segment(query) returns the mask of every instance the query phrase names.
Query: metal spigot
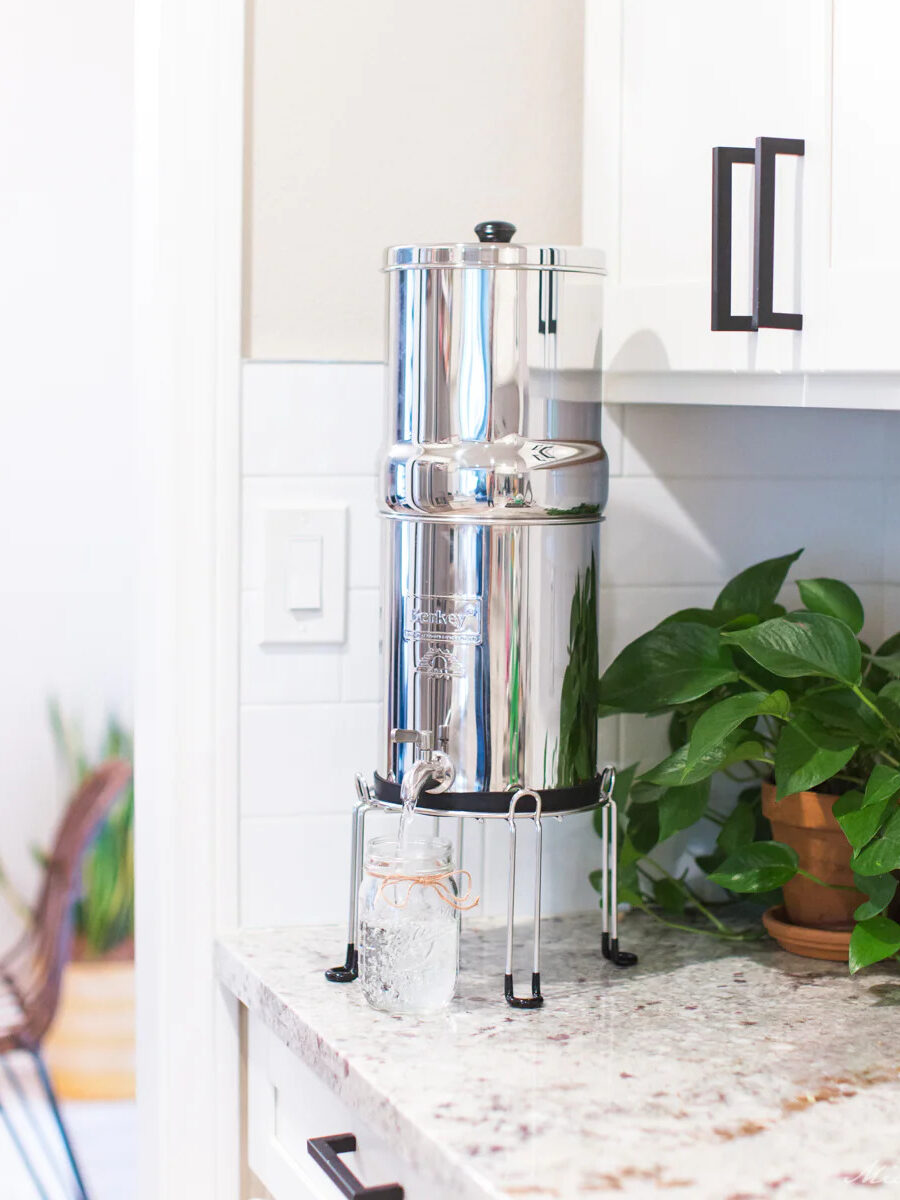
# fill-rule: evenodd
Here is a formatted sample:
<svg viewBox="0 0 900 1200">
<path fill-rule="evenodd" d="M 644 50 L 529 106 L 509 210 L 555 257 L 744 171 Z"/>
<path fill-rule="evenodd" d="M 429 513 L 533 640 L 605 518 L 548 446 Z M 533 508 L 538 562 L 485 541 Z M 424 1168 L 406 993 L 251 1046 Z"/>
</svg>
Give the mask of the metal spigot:
<svg viewBox="0 0 900 1200">
<path fill-rule="evenodd" d="M 449 727 L 441 724 L 438 728 L 438 740 L 442 749 L 434 750 L 434 733 L 430 730 L 392 729 L 391 742 L 413 744 L 415 751 L 415 760 L 411 769 L 405 773 L 401 786 L 401 797 L 405 800 L 414 795 L 416 804 L 423 790 L 438 794 L 448 790 L 455 776 L 455 768 L 446 750 L 449 739 Z"/>
</svg>

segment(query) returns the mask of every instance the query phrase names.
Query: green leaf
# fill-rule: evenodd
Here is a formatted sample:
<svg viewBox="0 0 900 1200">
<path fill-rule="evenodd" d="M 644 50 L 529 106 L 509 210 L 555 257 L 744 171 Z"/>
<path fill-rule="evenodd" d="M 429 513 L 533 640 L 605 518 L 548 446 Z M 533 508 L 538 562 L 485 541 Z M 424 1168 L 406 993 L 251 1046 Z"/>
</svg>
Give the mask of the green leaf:
<svg viewBox="0 0 900 1200">
<path fill-rule="evenodd" d="M 893 680 L 882 687 L 877 694 L 877 703 L 883 714 L 895 727 L 900 726 L 900 680 Z M 875 714 L 871 714 L 882 733 L 884 727 Z"/>
<path fill-rule="evenodd" d="M 797 586 L 803 603 L 809 610 L 834 617 L 845 622 L 855 634 L 859 634 L 864 624 L 864 609 L 859 597 L 850 586 L 838 580 L 827 578 L 816 578 L 805 580 L 797 580 Z"/>
<path fill-rule="evenodd" d="M 868 686 L 877 692 L 887 683 L 891 675 L 881 667 L 871 663 L 871 656 L 867 656 L 869 661 L 866 671 L 866 682 Z M 879 646 L 876 657 L 884 657 L 891 658 L 900 651 L 900 632 L 894 634 Z"/>
<path fill-rule="evenodd" d="M 738 646 L 764 668 L 778 675 L 790 678 L 812 675 L 833 678 L 851 687 L 860 682 L 861 652 L 859 644 L 849 628 L 836 618 L 817 613 L 799 612 L 769 620 L 752 628 L 720 635 L 724 642 Z"/>
<path fill-rule="evenodd" d="M 741 847 L 728 857 L 709 878 L 723 888 L 740 893 L 751 893 L 762 892 L 781 887 L 795 875 L 798 863 L 797 855 L 791 848 L 779 842 L 769 841 L 752 843 Z"/>
<path fill-rule="evenodd" d="M 617 903 L 627 903 L 637 906 L 642 906 L 644 902 L 636 861 L 621 867 L 617 875 Z"/>
<path fill-rule="evenodd" d="M 876 804 L 883 800 L 889 800 L 895 798 L 900 792 L 900 771 L 883 764 L 878 764 L 873 767 L 867 782 L 865 792 L 865 803 L 869 805 Z"/>
<path fill-rule="evenodd" d="M 706 855 L 695 855 L 695 862 L 705 874 L 709 875 L 717 869 L 725 859 L 726 855 L 720 851 L 716 851 Z"/>
<path fill-rule="evenodd" d="M 882 669 L 887 675 L 896 677 L 900 675 L 900 652 L 896 652 L 891 654 L 878 654 L 869 656 L 869 663 Z"/>
<path fill-rule="evenodd" d="M 852 735 L 855 740 L 871 744 L 882 741 L 886 730 L 882 721 L 855 693 L 843 688 L 802 696 L 795 703 L 795 708 L 811 712 L 826 728 Z M 867 688 L 860 689 L 871 700 L 875 700 L 874 694 L 869 694 Z"/>
<path fill-rule="evenodd" d="M 721 629 L 742 628 L 759 623 L 760 617 L 755 613 L 743 613 L 737 616 L 730 617 L 723 613 L 717 613 L 710 609 L 696 608 L 686 608 L 670 615 L 659 622 L 659 626 L 675 623 L 693 622 Z M 767 617 L 775 613 L 767 612 Z"/>
<path fill-rule="evenodd" d="M 729 750 L 719 768 L 723 770 L 735 764 L 751 760 L 763 761 L 766 757 L 766 747 L 758 740 L 752 737 L 747 740 L 738 740 L 737 744 Z M 738 730 L 738 739 L 743 735 L 743 730 Z"/>
<path fill-rule="evenodd" d="M 630 838 L 625 833 L 621 833 L 619 839 L 619 870 L 636 863 L 643 857 L 643 853 L 635 847 Z"/>
<path fill-rule="evenodd" d="M 659 841 L 662 842 L 675 833 L 691 826 L 701 819 L 705 812 L 709 801 L 710 783 L 708 778 L 694 784 L 669 788 L 659 803 Z"/>
<path fill-rule="evenodd" d="M 646 856 L 659 842 L 659 818 L 657 806 L 650 804 L 631 807 L 627 815 L 627 835 L 636 850 Z"/>
<path fill-rule="evenodd" d="M 682 710 L 675 710 L 670 717 L 667 730 L 668 741 L 670 750 L 673 751 L 689 740 L 690 729 L 689 715 Z"/>
<path fill-rule="evenodd" d="M 720 620 L 712 610 L 696 607 L 692 607 L 677 611 L 663 619 L 657 627 L 675 623 L 698 623 L 714 628 L 719 628 Z"/>
<path fill-rule="evenodd" d="M 829 732 L 810 713 L 800 712 L 782 729 L 775 751 L 774 768 L 777 790 L 776 801 L 787 795 L 812 789 L 835 775 L 846 765 L 857 749 L 857 743 L 849 741 L 846 736 Z"/>
<path fill-rule="evenodd" d="M 722 646 L 716 631 L 698 623 L 677 623 L 657 627 L 630 643 L 616 658 L 600 680 L 599 701 L 604 712 L 646 712 L 689 701 L 705 694 L 713 688 L 736 679 L 737 675 L 727 648 Z"/>
<path fill-rule="evenodd" d="M 644 899 L 640 891 L 639 878 L 636 863 L 624 864 L 620 863 L 617 878 L 617 894 L 619 903 L 628 903 L 639 906 L 643 905 Z M 603 890 L 603 873 L 601 868 L 589 873 L 589 881 L 592 887 L 602 896 Z"/>
<path fill-rule="evenodd" d="M 756 814 L 750 805 L 743 803 L 738 803 L 726 819 L 720 830 L 716 844 L 718 848 L 726 855 L 732 854 L 741 847 L 752 842 L 755 834 Z"/>
<path fill-rule="evenodd" d="M 699 717 L 691 735 L 686 763 L 687 771 L 707 753 L 751 717 L 767 714 L 786 719 L 790 711 L 790 699 L 784 691 L 779 690 L 771 694 L 755 691 L 729 697 L 711 706 Z"/>
<path fill-rule="evenodd" d="M 784 582 L 790 567 L 802 553 L 802 548 L 795 553 L 763 561 L 744 570 L 726 584 L 715 601 L 713 611 L 726 619 L 748 613 L 764 614 L 766 609 L 773 604 Z"/>
<path fill-rule="evenodd" d="M 857 873 L 863 876 L 878 876 L 900 868 L 900 833 L 895 836 L 878 836 L 851 858 L 851 868 Z"/>
<path fill-rule="evenodd" d="M 632 786 L 630 797 L 630 801 L 632 805 L 656 803 L 661 799 L 665 792 L 665 787 L 639 780 Z"/>
<path fill-rule="evenodd" d="M 857 923 L 851 936 L 850 945 L 849 966 L 851 975 L 864 967 L 894 956 L 900 949 L 900 925 L 883 915 L 877 915 Z"/>
<path fill-rule="evenodd" d="M 732 735 L 716 746 L 694 764 L 690 771 L 686 769 L 689 744 L 685 744 L 646 772 L 639 781 L 666 787 L 675 787 L 697 782 L 710 776 L 716 772 L 741 739 L 741 733 L 736 730 Z"/>
<path fill-rule="evenodd" d="M 833 812 L 851 846 L 855 851 L 859 850 L 869 842 L 878 830 L 889 802 L 886 798 L 879 803 L 867 804 L 864 794 L 855 790 L 851 790 L 838 797 L 833 806 Z"/>
<path fill-rule="evenodd" d="M 616 777 L 613 789 L 612 797 L 617 806 L 622 810 L 627 802 L 633 782 L 638 763 L 634 762 L 616 772 Z"/>
<path fill-rule="evenodd" d="M 680 915 L 684 913 L 686 903 L 688 898 L 684 886 L 677 881 L 666 878 L 662 878 L 654 881 L 653 886 L 654 900 L 663 910 L 676 915 Z"/>
<path fill-rule="evenodd" d="M 898 881 L 892 874 L 888 873 L 883 875 L 867 877 L 854 874 L 854 880 L 858 890 L 867 895 L 869 899 L 855 909 L 854 918 L 858 921 L 862 921 L 879 914 L 885 910 L 891 902 L 897 890 Z"/>
</svg>

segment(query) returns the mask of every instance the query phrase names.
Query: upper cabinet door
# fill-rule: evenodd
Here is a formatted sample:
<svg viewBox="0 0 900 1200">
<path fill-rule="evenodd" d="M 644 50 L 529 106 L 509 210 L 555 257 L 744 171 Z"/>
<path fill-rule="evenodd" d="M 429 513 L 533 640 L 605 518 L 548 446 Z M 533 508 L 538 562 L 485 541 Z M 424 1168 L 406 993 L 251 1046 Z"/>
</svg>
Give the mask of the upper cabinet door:
<svg viewBox="0 0 900 1200">
<path fill-rule="evenodd" d="M 822 299 L 811 286 L 811 264 L 827 237 L 828 209 L 830 2 L 813 0 L 588 0 L 586 38 L 584 241 L 607 249 L 610 274 L 604 349 L 605 367 L 620 372 L 711 371 L 803 371 L 824 340 L 808 331 L 822 328 Z M 804 140 L 805 157 L 778 154 L 775 167 L 774 310 L 804 314 L 804 330 L 711 331 L 712 153 L 715 146 L 753 148 L 758 137 Z M 740 163 L 732 169 L 731 312 L 748 316 L 752 310 L 754 166 Z M 852 9 L 860 0 L 843 0 Z"/>
<path fill-rule="evenodd" d="M 827 336 L 823 339 L 817 369 L 836 371 L 900 371 L 900 303 L 897 296 L 900 271 L 900 71 L 896 62 L 900 37 L 900 7 L 895 0 L 834 0 L 830 203 L 821 285 L 826 307 Z"/>
</svg>

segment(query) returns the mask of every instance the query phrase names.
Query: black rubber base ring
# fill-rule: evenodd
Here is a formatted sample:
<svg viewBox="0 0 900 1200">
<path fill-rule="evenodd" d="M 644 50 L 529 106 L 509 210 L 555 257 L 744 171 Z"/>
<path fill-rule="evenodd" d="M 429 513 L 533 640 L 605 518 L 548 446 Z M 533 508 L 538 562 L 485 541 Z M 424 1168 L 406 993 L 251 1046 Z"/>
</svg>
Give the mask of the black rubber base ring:
<svg viewBox="0 0 900 1200">
<path fill-rule="evenodd" d="M 420 806 L 424 809 L 434 810 L 451 815 L 458 812 L 496 815 L 507 814 L 513 792 L 449 792 L 435 794 L 425 791 L 420 798 Z M 537 789 L 541 797 L 543 816 L 587 809 L 598 802 L 600 793 L 600 776 L 589 782 L 566 788 Z M 401 807 L 400 784 L 386 780 L 376 773 L 374 777 L 375 794 L 380 802 Z M 525 797 L 517 812 L 527 815 L 534 808 Z"/>
</svg>

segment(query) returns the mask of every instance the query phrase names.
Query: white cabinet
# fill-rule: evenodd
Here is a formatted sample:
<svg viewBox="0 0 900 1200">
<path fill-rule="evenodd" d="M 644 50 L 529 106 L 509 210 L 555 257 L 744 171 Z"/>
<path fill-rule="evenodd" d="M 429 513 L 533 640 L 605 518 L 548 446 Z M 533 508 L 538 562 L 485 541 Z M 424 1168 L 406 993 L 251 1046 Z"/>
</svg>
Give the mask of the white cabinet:
<svg viewBox="0 0 900 1200">
<path fill-rule="evenodd" d="M 890 0 L 655 0 L 587 0 L 583 240 L 607 248 L 610 276 L 603 362 L 610 373 L 654 376 L 659 382 L 670 373 L 736 372 L 746 377 L 788 372 L 799 377 L 819 372 L 900 371 L 900 340 L 893 335 L 895 276 L 900 268 L 900 224 L 895 209 L 900 190 L 900 78 L 892 59 L 900 34 L 900 6 Z M 758 137 L 803 139 L 806 154 L 777 156 L 774 267 L 775 310 L 803 314 L 803 330 L 711 331 L 712 149 L 718 146 L 753 148 Z M 754 166 L 740 164 L 733 168 L 732 312 L 751 313 Z M 800 391 L 789 386 L 775 402 L 804 402 Z"/>
<path fill-rule="evenodd" d="M 833 371 L 900 371 L 898 278 L 900 274 L 900 74 L 897 63 L 897 49 L 900 44 L 900 7 L 895 0 L 833 0 L 833 39 L 831 161 L 826 257 L 821 285 L 826 307 L 827 334 L 822 345 L 820 368 Z"/>
<path fill-rule="evenodd" d="M 356 1139 L 356 1151 L 341 1154 L 341 1162 L 355 1174 L 363 1187 L 398 1183 L 403 1189 L 404 1200 L 449 1200 L 448 1190 L 387 1146 L 384 1140 L 271 1032 L 252 1012 L 247 1020 L 247 1165 L 276 1200 L 339 1200 L 343 1194 L 310 1155 L 307 1148 L 307 1139 L 353 1133 Z"/>
</svg>

